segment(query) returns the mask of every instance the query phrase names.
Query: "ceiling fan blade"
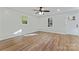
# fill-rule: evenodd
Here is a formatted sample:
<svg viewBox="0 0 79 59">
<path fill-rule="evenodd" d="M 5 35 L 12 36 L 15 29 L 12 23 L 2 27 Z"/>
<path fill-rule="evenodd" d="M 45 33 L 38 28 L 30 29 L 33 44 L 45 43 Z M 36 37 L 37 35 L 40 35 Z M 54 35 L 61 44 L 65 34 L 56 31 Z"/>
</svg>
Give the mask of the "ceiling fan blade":
<svg viewBox="0 0 79 59">
<path fill-rule="evenodd" d="M 40 12 L 35 12 L 35 14 L 38 14 Z"/>
<path fill-rule="evenodd" d="M 51 12 L 48 10 L 41 10 L 44 12 Z"/>
</svg>

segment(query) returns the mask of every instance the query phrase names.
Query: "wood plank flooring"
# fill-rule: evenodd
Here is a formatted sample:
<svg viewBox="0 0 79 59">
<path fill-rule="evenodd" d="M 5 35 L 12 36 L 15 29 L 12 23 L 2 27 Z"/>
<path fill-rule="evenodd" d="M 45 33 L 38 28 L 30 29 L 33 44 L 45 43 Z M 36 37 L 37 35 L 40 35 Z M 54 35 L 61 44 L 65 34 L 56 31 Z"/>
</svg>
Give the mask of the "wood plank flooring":
<svg viewBox="0 0 79 59">
<path fill-rule="evenodd" d="M 28 36 L 23 36 L 25 35 L 15 37 L 0 41 L 0 51 L 79 51 L 79 36 L 69 35 L 60 34 L 45 32 L 34 32 L 38 35 Z"/>
</svg>

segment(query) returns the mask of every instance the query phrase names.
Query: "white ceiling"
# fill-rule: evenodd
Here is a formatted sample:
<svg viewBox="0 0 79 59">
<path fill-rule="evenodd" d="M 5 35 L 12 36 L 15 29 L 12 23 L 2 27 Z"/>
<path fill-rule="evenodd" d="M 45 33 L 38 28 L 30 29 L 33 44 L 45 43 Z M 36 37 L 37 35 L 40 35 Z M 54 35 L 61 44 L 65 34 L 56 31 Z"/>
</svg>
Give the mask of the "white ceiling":
<svg viewBox="0 0 79 59">
<path fill-rule="evenodd" d="M 52 15 L 60 13 L 66 12 L 70 11 L 68 12 L 72 11 L 75 12 L 75 10 L 79 10 L 79 8 L 77 7 L 45 7 L 43 8 L 51 11 L 49 12 L 44 13 L 44 15 Z M 34 9 L 39 9 L 39 7 L 9 7 L 9 9 L 15 10 L 21 12 L 31 15 L 35 15 L 35 13 Z"/>
</svg>

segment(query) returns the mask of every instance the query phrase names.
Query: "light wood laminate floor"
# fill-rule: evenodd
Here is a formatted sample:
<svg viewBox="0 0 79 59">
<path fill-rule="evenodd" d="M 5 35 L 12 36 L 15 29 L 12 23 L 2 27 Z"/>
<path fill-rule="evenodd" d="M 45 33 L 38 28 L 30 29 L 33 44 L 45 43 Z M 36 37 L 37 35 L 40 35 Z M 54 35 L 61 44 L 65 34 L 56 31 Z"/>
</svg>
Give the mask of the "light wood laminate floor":
<svg viewBox="0 0 79 59">
<path fill-rule="evenodd" d="M 79 36 L 69 35 L 60 34 L 45 32 L 34 32 L 38 35 L 24 36 L 25 35 L 15 37 L 0 41 L 0 51 L 75 51 L 73 50 L 78 51 L 79 51 Z"/>
</svg>

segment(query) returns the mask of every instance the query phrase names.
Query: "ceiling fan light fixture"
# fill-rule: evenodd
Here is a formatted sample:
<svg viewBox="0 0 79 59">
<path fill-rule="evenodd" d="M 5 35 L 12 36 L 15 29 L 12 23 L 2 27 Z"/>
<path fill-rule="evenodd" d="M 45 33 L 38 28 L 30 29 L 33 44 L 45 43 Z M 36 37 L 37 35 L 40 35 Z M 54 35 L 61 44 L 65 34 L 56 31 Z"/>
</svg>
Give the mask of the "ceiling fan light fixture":
<svg viewBox="0 0 79 59">
<path fill-rule="evenodd" d="M 43 15 L 45 13 L 43 12 L 39 12 L 39 15 Z"/>
<path fill-rule="evenodd" d="M 51 12 L 49 10 L 42 8 L 44 7 L 39 7 L 39 9 L 34 9 L 35 12 L 36 10 L 35 14 L 42 15 L 44 15 L 45 12 Z"/>
</svg>

